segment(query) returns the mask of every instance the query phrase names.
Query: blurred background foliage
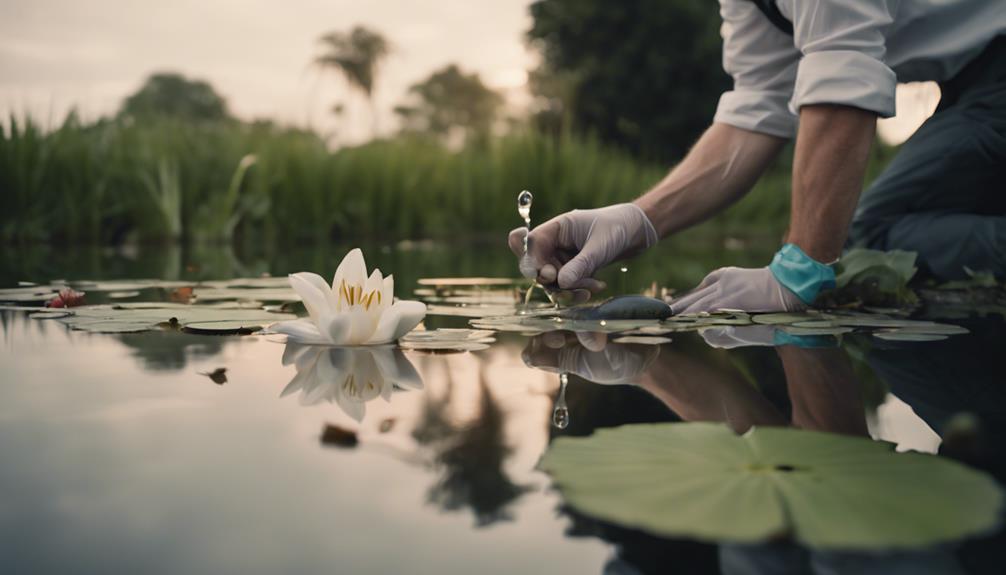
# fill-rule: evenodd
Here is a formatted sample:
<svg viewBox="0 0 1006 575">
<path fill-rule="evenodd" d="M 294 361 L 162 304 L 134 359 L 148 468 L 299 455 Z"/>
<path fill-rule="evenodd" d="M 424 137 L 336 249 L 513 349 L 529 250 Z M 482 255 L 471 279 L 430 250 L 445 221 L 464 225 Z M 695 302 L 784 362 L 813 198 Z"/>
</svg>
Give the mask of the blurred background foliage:
<svg viewBox="0 0 1006 575">
<path fill-rule="evenodd" d="M 541 66 L 529 74 L 535 105 L 519 118 L 507 114 L 503 98 L 476 75 L 450 63 L 412 86 L 400 101 L 400 131 L 356 146 L 341 146 L 312 130 L 233 118 L 224 99 L 208 83 L 171 72 L 157 72 L 110 117 L 87 123 L 71 112 L 60 125 L 45 129 L 30 118 L 8 117 L 0 138 L 0 243 L 105 244 L 256 241 L 309 244 L 344 239 L 498 237 L 516 224 L 515 194 L 523 188 L 536 192 L 533 219 L 537 224 L 560 212 L 631 200 L 660 179 L 710 121 L 718 96 L 729 84 L 721 69 L 716 4 L 681 0 L 604 3 L 597 1 L 541 0 L 532 4 L 528 42 L 542 53 Z M 379 31 L 358 26 L 322 35 L 312 65 L 343 78 L 349 91 L 371 102 L 382 62 L 394 47 Z M 745 199 L 701 228 L 722 234 L 753 232 L 776 239 L 783 235 L 788 219 L 790 154 L 786 153 Z M 870 177 L 892 156 L 892 149 L 876 146 Z M 332 112 L 345 113 L 341 103 Z"/>
</svg>

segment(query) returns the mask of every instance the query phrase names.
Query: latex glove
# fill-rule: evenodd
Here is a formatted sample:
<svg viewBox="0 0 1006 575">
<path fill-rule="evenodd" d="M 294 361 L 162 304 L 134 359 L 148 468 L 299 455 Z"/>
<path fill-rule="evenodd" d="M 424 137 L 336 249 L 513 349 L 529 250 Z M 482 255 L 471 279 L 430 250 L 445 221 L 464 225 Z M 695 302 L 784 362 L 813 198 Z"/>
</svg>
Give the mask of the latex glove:
<svg viewBox="0 0 1006 575">
<path fill-rule="evenodd" d="M 804 310 L 808 307 L 798 296 L 780 283 L 768 267 L 753 269 L 733 267 L 724 267 L 716 270 L 707 275 L 694 290 L 670 302 L 673 314 L 711 312 L 722 309 L 736 309 L 748 312 L 775 312 Z"/>
<path fill-rule="evenodd" d="M 660 346 L 650 345 L 609 343 L 605 333 L 576 332 L 574 336 L 564 332 L 551 332 L 532 337 L 521 354 L 526 365 L 549 372 L 570 373 L 592 382 L 607 385 L 622 385 L 636 383 L 660 352 Z"/>
<path fill-rule="evenodd" d="M 521 259 L 519 265 L 521 274 L 546 286 L 556 284 L 563 289 L 585 288 L 593 292 L 603 289 L 605 285 L 592 277 L 597 270 L 614 261 L 635 255 L 655 244 L 658 239 L 657 232 L 641 208 L 630 202 L 597 209 L 575 210 L 560 215 L 534 228 L 528 237 L 528 253 L 524 254 L 524 237 L 528 235 L 526 226 L 510 231 L 508 241 L 511 249 Z"/>
<path fill-rule="evenodd" d="M 707 344 L 714 348 L 730 349 L 751 346 L 774 346 L 776 339 L 776 328 L 771 325 L 744 325 L 742 326 L 719 326 L 711 327 L 700 330 L 700 334 Z"/>
</svg>

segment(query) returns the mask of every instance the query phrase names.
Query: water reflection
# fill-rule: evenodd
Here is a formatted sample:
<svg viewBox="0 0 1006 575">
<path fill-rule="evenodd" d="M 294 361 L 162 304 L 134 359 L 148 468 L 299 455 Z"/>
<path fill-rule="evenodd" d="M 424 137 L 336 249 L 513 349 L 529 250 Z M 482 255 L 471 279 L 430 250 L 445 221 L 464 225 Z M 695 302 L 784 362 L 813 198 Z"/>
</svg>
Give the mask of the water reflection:
<svg viewBox="0 0 1006 575">
<path fill-rule="evenodd" d="M 786 426 L 868 438 L 870 405 L 864 399 L 864 386 L 857 374 L 863 370 L 833 337 L 780 339 L 780 333 L 770 326 L 725 326 L 705 330 L 701 335 L 707 345 L 730 351 L 732 362 L 709 361 L 709 351 L 696 354 L 693 346 L 674 344 L 650 347 L 647 353 L 571 334 L 540 336 L 530 341 L 522 354 L 526 364 L 549 371 L 568 370 L 587 382 L 630 384 L 664 406 L 667 412 L 653 412 L 652 401 L 638 403 L 648 406 L 649 414 L 635 421 L 721 421 L 740 433 L 754 426 Z M 910 344 L 860 340 L 851 345 L 893 393 L 911 407 L 944 439 L 941 452 L 993 473 L 1002 483 L 1006 457 L 1006 400 L 999 357 L 1006 329 L 1000 320 L 968 323 L 973 335 L 937 344 Z M 563 510 L 573 521 L 571 536 L 598 536 L 618 545 L 618 553 L 605 565 L 604 573 L 667 573 L 670 564 L 688 564 L 688 572 L 741 574 L 810 573 L 953 573 L 994 572 L 1004 559 L 1004 532 L 967 540 L 961 544 L 887 553 L 817 552 L 783 540 L 759 545 L 720 544 L 713 547 L 685 540 L 667 539 L 599 520 L 564 506 Z M 571 416 L 585 428 L 618 424 L 595 417 L 594 400 Z M 776 363 L 784 387 L 781 395 L 770 378 L 750 377 L 752 367 L 761 366 L 761 374 L 770 363 Z M 580 382 L 574 389 L 599 393 L 600 387 Z M 768 353 L 775 361 L 765 362 Z"/>
<path fill-rule="evenodd" d="M 408 359 L 396 346 L 334 347 L 299 344 L 291 341 L 286 344 L 282 359 L 283 366 L 294 365 L 297 373 L 281 393 L 282 397 L 299 393 L 301 405 L 312 405 L 324 402 L 335 403 L 348 415 L 357 421 L 362 421 L 366 413 L 366 403 L 380 396 L 386 401 L 390 401 L 392 392 L 396 389 L 421 389 L 423 385 L 422 378 Z"/>
<path fill-rule="evenodd" d="M 463 421 L 451 416 L 450 409 L 455 402 L 459 387 L 448 371 L 445 391 L 438 397 L 428 393 L 423 403 L 422 416 L 411 434 L 419 444 L 432 451 L 432 459 L 440 475 L 428 493 L 428 500 L 448 511 L 470 508 L 478 526 L 483 527 L 512 517 L 507 506 L 531 488 L 526 485 L 518 485 L 512 481 L 504 466 L 512 452 L 503 430 L 507 414 L 503 411 L 489 386 L 485 362 L 480 362 L 477 377 L 477 395 L 474 412 L 471 417 Z"/>
</svg>

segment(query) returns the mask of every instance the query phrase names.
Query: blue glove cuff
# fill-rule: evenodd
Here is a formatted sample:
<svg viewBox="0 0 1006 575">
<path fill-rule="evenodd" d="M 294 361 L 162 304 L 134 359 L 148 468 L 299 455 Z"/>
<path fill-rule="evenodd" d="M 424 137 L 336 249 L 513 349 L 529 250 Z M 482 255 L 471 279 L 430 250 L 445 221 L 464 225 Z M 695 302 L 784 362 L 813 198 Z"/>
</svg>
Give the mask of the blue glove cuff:
<svg viewBox="0 0 1006 575">
<path fill-rule="evenodd" d="M 838 347 L 838 340 L 833 336 L 803 336 L 790 334 L 777 328 L 774 333 L 773 341 L 773 345 L 777 347 L 780 346 L 792 345 L 804 349 L 810 349 Z"/>
<path fill-rule="evenodd" d="M 832 267 L 814 260 L 794 244 L 788 242 L 775 255 L 769 269 L 777 280 L 784 286 L 798 296 L 800 300 L 809 305 L 813 302 L 821 290 L 835 287 L 835 273 Z"/>
</svg>

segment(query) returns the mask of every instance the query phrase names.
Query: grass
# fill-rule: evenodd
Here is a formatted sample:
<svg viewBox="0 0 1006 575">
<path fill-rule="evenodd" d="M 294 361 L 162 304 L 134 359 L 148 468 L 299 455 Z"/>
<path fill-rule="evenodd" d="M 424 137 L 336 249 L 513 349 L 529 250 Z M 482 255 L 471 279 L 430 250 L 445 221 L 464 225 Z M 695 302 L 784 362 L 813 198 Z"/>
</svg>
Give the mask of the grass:
<svg viewBox="0 0 1006 575">
<path fill-rule="evenodd" d="M 85 126 L 71 114 L 61 126 L 47 132 L 31 121 L 11 117 L 0 138 L 0 191 L 5 207 L 0 216 L 0 243 L 226 242 L 312 243 L 363 238 L 443 238 L 504 233 L 519 223 L 515 208 L 515 196 L 522 188 L 536 192 L 532 220 L 538 223 L 564 210 L 600 206 L 632 199 L 665 175 L 665 167 L 640 162 L 589 137 L 567 136 L 551 137 L 526 129 L 456 151 L 420 137 L 399 137 L 331 151 L 315 133 L 263 124 L 222 123 L 202 124 L 163 120 L 135 123 L 103 121 Z M 755 229 L 780 236 L 785 228 L 789 201 L 788 168 L 784 159 L 765 176 L 750 196 L 705 226 L 724 234 Z"/>
</svg>

